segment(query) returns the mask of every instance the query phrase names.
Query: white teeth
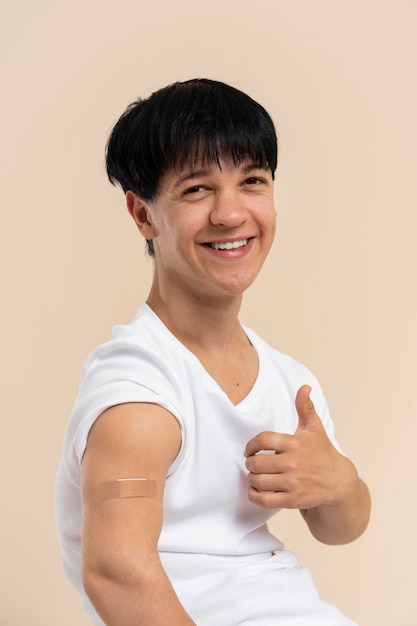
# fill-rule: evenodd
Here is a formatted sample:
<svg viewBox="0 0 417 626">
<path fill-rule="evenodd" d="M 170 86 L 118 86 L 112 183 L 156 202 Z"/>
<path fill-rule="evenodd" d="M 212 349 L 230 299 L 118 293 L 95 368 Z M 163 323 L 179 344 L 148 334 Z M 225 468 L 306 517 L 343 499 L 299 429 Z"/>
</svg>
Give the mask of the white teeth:
<svg viewBox="0 0 417 626">
<path fill-rule="evenodd" d="M 248 240 L 246 239 L 236 241 L 232 242 L 211 243 L 210 246 L 216 250 L 220 250 L 227 249 L 225 250 L 236 249 L 242 247 L 246 245 Z"/>
</svg>

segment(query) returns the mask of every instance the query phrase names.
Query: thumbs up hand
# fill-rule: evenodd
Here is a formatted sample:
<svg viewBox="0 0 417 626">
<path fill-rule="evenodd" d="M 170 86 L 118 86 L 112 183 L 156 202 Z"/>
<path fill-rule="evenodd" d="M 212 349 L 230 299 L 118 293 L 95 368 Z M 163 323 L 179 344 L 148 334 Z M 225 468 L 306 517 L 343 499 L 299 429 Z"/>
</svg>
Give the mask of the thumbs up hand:
<svg viewBox="0 0 417 626">
<path fill-rule="evenodd" d="M 311 388 L 305 384 L 299 389 L 295 400 L 295 404 L 299 420 L 298 426 L 296 434 L 305 430 L 312 430 L 317 429 L 322 431 L 325 433 L 321 420 L 317 414 L 313 403 L 310 397 Z"/>
<path fill-rule="evenodd" d="M 311 388 L 305 384 L 299 390 L 296 397 L 295 404 L 299 420 L 296 432 L 292 435 L 273 432 L 262 432 L 249 441 L 245 450 L 246 466 L 249 471 L 248 478 L 248 496 L 250 501 L 265 508 L 288 508 L 309 509 L 324 505 L 337 504 L 344 499 L 357 480 L 356 470 L 351 462 L 334 448 L 326 433 L 321 420 L 317 414 L 310 396 Z M 274 454 L 257 454 L 261 451 L 274 451 Z"/>
</svg>

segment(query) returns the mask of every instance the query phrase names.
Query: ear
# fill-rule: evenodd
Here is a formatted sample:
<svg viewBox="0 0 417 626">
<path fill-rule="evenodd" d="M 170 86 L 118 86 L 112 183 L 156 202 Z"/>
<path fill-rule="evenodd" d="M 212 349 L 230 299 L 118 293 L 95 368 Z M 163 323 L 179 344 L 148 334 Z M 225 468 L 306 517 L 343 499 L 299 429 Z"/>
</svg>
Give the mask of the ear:
<svg viewBox="0 0 417 626">
<path fill-rule="evenodd" d="M 146 239 L 153 239 L 157 234 L 151 215 L 149 204 L 140 198 L 137 194 L 129 190 L 126 193 L 126 204 L 129 212 L 136 224 L 140 232 L 144 237 Z"/>
</svg>

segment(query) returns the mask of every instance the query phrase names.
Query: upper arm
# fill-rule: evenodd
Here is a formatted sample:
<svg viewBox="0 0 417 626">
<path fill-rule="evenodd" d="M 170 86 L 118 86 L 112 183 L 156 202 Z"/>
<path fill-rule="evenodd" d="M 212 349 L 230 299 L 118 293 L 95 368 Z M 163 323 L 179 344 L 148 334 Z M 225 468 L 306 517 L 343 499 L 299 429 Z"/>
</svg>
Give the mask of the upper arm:
<svg viewBox="0 0 417 626">
<path fill-rule="evenodd" d="M 129 403 L 115 406 L 107 410 L 97 419 L 90 432 L 82 463 L 82 482 L 83 520 L 82 535 L 83 557 L 83 571 L 92 571 L 101 575 L 113 577 L 124 576 L 127 570 L 143 560 L 143 555 L 155 555 L 162 522 L 162 502 L 166 475 L 180 448 L 181 436 L 179 424 L 169 412 L 157 405 L 144 403 Z M 155 497 L 140 497 L 101 499 L 99 493 L 100 485 L 104 482 L 125 478 L 139 478 L 145 478 L 156 481 Z"/>
</svg>

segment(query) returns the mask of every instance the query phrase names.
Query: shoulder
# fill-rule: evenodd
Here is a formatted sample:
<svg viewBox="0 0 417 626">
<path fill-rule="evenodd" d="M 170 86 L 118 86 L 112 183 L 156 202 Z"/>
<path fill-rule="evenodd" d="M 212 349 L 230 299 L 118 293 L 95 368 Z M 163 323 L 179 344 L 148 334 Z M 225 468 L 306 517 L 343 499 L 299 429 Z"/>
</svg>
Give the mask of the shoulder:
<svg viewBox="0 0 417 626">
<path fill-rule="evenodd" d="M 176 382 L 177 374 L 177 368 L 172 367 L 172 362 L 175 358 L 175 345 L 170 339 L 169 332 L 146 305 L 142 305 L 131 324 L 122 324 L 114 326 L 111 339 L 93 350 L 86 360 L 82 371 L 80 388 L 96 389 L 113 384 L 130 384 L 155 390 L 169 387 L 170 381 Z"/>
<path fill-rule="evenodd" d="M 276 406 L 280 406 L 283 396 L 291 404 L 296 425 L 298 421 L 294 404 L 296 395 L 300 387 L 307 384 L 311 387 L 311 399 L 327 433 L 334 446 L 341 452 L 342 451 L 335 437 L 334 426 L 323 390 L 320 383 L 312 371 L 294 358 L 279 351 L 271 346 L 250 329 L 245 329 L 250 340 L 258 352 L 260 360 L 263 364 L 269 378 L 269 383 Z"/>
<path fill-rule="evenodd" d="M 259 336 L 256 332 L 244 326 L 244 329 L 250 341 L 257 351 L 260 358 L 268 362 L 269 365 L 281 371 L 284 376 L 290 377 L 295 376 L 296 378 L 303 377 L 311 378 L 315 381 L 315 378 L 311 371 L 303 364 L 291 356 L 280 351 L 272 346 Z"/>
<path fill-rule="evenodd" d="M 181 373 L 179 367 L 175 366 L 175 353 L 161 335 L 161 329 L 145 307 L 141 308 L 131 324 L 114 326 L 111 340 L 97 347 L 87 358 L 82 371 L 78 395 L 71 416 L 67 433 L 73 442 L 78 458 L 82 457 L 90 429 L 98 417 L 111 407 L 129 403 L 144 403 L 157 405 L 174 416 L 183 429 L 183 413 L 179 396 Z"/>
<path fill-rule="evenodd" d="M 257 351 L 264 372 L 266 371 L 269 378 L 272 390 L 275 395 L 281 397 L 286 396 L 293 401 L 298 390 L 302 385 L 308 385 L 312 388 L 311 397 L 315 405 L 324 417 L 328 415 L 328 409 L 326 400 L 321 386 L 315 374 L 305 365 L 293 357 L 280 351 L 269 344 L 259 336 L 256 332 L 251 329 L 244 327 L 245 332 Z"/>
</svg>

